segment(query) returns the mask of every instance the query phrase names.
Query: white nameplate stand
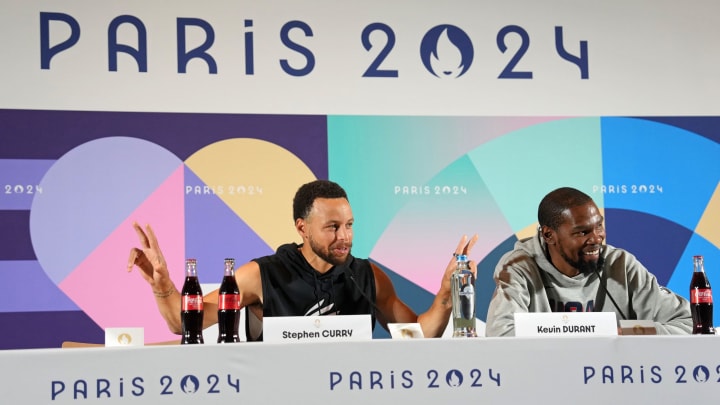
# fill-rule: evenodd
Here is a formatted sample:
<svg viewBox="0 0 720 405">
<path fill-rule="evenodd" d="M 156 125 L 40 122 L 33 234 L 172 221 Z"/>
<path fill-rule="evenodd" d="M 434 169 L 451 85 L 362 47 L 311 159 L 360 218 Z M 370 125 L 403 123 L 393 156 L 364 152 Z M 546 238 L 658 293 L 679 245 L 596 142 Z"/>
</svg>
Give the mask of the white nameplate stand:
<svg viewBox="0 0 720 405">
<path fill-rule="evenodd" d="M 263 318 L 263 341 L 275 343 L 290 343 L 324 341 L 343 341 L 372 340 L 372 327 L 370 315 L 329 315 L 327 316 L 267 317 Z"/>
<path fill-rule="evenodd" d="M 412 339 L 425 338 L 421 327 L 419 323 L 388 323 L 387 325 L 392 339 Z"/>
<path fill-rule="evenodd" d="M 126 346 L 144 346 L 144 328 L 140 327 L 109 327 L 105 329 L 105 347 Z"/>
<path fill-rule="evenodd" d="M 621 330 L 622 335 L 656 335 L 657 331 L 654 322 L 650 320 L 620 320 L 619 323 Z"/>
<path fill-rule="evenodd" d="M 591 336 L 617 336 L 617 318 L 615 312 L 543 312 L 541 313 L 515 313 L 515 335 L 519 337 L 568 337 Z"/>
</svg>

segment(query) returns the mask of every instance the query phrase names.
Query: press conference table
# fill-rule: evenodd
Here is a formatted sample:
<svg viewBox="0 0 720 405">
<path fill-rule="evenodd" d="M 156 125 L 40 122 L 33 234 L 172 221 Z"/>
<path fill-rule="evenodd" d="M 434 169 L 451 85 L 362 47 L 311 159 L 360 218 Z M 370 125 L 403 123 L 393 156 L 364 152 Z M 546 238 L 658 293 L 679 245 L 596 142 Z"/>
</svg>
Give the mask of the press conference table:
<svg viewBox="0 0 720 405">
<path fill-rule="evenodd" d="M 167 345 L 132 347 L 101 347 L 66 349 L 0 350 L 0 399 L 6 404 L 209 404 L 213 403 L 258 404 L 399 404 L 422 403 L 449 404 L 457 401 L 490 404 L 546 403 L 550 404 L 669 403 L 717 403 L 720 399 L 720 336 L 621 336 L 617 337 L 580 337 L 377 340 L 352 342 L 276 343 L 242 343 L 227 345 Z"/>
</svg>

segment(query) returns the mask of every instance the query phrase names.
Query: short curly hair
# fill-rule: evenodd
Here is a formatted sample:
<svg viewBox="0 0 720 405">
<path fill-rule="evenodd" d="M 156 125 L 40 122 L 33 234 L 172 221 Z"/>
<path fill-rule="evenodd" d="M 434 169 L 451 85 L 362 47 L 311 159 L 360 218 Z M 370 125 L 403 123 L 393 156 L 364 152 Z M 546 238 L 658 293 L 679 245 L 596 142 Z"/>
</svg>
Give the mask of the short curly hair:
<svg viewBox="0 0 720 405">
<path fill-rule="evenodd" d="M 585 193 L 574 188 L 568 187 L 562 187 L 552 191 L 545 196 L 540 203 L 538 209 L 538 221 L 540 226 L 547 226 L 556 231 L 563 221 L 563 215 L 565 211 L 576 206 L 580 206 L 593 201 L 591 197 Z"/>
<path fill-rule="evenodd" d="M 314 201 L 318 198 L 343 198 L 348 200 L 347 194 L 341 186 L 334 182 L 327 180 L 315 180 L 301 186 L 297 191 L 293 200 L 293 216 L 294 220 L 301 218 L 306 219 L 312 208 Z"/>
</svg>

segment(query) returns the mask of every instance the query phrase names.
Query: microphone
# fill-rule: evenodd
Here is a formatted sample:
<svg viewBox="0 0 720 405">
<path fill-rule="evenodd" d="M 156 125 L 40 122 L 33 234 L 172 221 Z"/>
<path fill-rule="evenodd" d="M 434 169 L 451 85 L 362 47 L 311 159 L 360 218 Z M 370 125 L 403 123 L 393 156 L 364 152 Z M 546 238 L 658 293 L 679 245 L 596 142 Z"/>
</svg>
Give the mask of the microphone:
<svg viewBox="0 0 720 405">
<path fill-rule="evenodd" d="M 377 318 L 376 313 L 382 313 L 376 305 L 374 301 L 366 294 L 356 281 L 354 272 L 349 266 L 346 267 L 348 276 L 352 283 L 356 289 L 367 302 L 371 305 L 373 313 L 371 315 L 373 319 Z"/>
<path fill-rule="evenodd" d="M 628 320 L 628 318 L 620 308 L 612 296 L 607 289 L 606 284 L 607 279 L 603 279 L 599 273 L 597 267 L 604 267 L 604 259 L 602 253 L 599 261 L 599 265 L 595 268 L 593 270 L 594 274 L 599 278 L 600 286 L 615 308 L 621 316 L 623 320 Z M 605 249 L 603 246 L 603 253 L 604 255 Z"/>
</svg>

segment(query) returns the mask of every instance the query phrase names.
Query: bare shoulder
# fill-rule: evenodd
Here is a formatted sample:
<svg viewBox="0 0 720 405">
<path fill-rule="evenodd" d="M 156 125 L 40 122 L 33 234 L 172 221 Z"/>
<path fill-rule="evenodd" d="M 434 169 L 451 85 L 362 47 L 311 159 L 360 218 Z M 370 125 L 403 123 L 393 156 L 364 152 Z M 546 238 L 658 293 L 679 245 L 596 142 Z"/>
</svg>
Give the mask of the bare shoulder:
<svg viewBox="0 0 720 405">
<path fill-rule="evenodd" d="M 376 281 L 376 284 L 385 283 L 391 283 L 390 279 L 386 272 L 378 266 L 375 264 L 371 262 L 370 265 L 373 271 L 374 276 Z"/>
<path fill-rule="evenodd" d="M 243 296 L 242 300 L 244 305 L 250 305 L 262 302 L 262 284 L 260 274 L 260 267 L 258 263 L 254 261 L 249 261 L 236 269 L 235 276 L 239 288 Z"/>
<path fill-rule="evenodd" d="M 259 277 L 259 273 L 260 269 L 259 264 L 255 261 L 252 261 L 252 260 L 245 263 L 240 266 L 235 270 L 236 274 L 245 273 L 254 273 L 258 275 Z"/>
<path fill-rule="evenodd" d="M 370 262 L 370 265 L 372 269 L 374 274 L 382 273 L 385 274 L 384 272 L 379 266 L 372 262 Z"/>
<path fill-rule="evenodd" d="M 376 294 L 379 300 L 385 297 L 395 296 L 395 290 L 391 280 L 387 273 L 378 266 L 371 262 L 371 266 L 374 275 L 376 288 Z"/>
</svg>

